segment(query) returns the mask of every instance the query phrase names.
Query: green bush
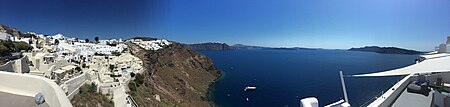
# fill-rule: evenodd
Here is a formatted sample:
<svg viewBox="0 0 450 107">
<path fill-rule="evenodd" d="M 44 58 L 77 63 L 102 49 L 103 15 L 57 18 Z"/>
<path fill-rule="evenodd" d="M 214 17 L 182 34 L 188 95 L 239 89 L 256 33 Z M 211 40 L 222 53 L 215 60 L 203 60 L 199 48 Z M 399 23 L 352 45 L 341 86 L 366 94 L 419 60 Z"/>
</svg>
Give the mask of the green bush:
<svg viewBox="0 0 450 107">
<path fill-rule="evenodd" d="M 136 74 L 133 72 L 131 72 L 130 75 L 131 77 L 135 77 Z"/>
<path fill-rule="evenodd" d="M 84 84 L 84 85 L 80 87 L 79 92 L 81 94 L 92 93 L 96 93 L 97 91 L 97 85 L 94 83 L 90 83 L 92 84 Z"/>
<path fill-rule="evenodd" d="M 32 46 L 24 42 L 15 42 L 12 44 L 14 44 L 16 49 L 18 50 L 16 51 L 25 50 L 31 50 L 34 48 Z"/>
<path fill-rule="evenodd" d="M 144 81 L 142 80 L 144 79 L 143 75 L 142 75 L 138 73 L 137 75 L 136 73 L 135 80 L 134 81 L 139 84 L 143 84 Z M 138 86 L 139 86 L 139 85 L 138 84 Z"/>
<path fill-rule="evenodd" d="M 97 85 L 96 84 L 92 82 L 89 88 L 89 92 L 93 93 L 97 92 Z"/>
<path fill-rule="evenodd" d="M 32 46 L 24 42 L 13 42 L 8 40 L 6 41 L 2 40 L 4 41 L 0 41 L 0 54 L 4 55 L 7 54 L 14 52 L 19 52 L 23 50 L 32 50 L 33 48 Z"/>
<path fill-rule="evenodd" d="M 111 72 L 115 69 L 115 66 L 111 64 L 110 64 L 109 68 Z"/>
<path fill-rule="evenodd" d="M 75 69 L 75 70 L 79 71 L 83 70 L 81 68 L 77 66 Z"/>
<path fill-rule="evenodd" d="M 3 53 L 1 54 L 5 53 L 9 53 L 10 51 L 6 46 L 2 45 L 0 45 L 0 53 Z"/>
<path fill-rule="evenodd" d="M 120 56 L 122 54 L 119 52 L 112 52 L 111 54 L 114 56 Z"/>
<path fill-rule="evenodd" d="M 89 84 L 84 84 L 84 85 L 80 87 L 79 92 L 80 94 L 84 94 L 88 92 L 89 92 L 89 87 L 91 87 L 91 85 Z"/>
<path fill-rule="evenodd" d="M 132 82 L 128 85 L 131 92 L 132 91 L 136 91 L 137 90 L 136 87 L 137 87 L 135 83 L 133 82 Z"/>
</svg>

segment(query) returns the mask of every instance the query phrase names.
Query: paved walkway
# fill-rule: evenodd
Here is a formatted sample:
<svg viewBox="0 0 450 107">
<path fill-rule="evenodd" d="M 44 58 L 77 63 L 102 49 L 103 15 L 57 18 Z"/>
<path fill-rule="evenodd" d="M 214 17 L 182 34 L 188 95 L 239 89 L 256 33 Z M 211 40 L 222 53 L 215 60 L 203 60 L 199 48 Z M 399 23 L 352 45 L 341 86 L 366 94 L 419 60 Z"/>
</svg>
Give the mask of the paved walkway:
<svg viewBox="0 0 450 107">
<path fill-rule="evenodd" d="M 127 103 L 127 93 L 126 95 L 125 90 L 122 84 L 121 86 L 116 88 L 116 89 L 113 90 L 114 94 L 112 95 L 114 95 L 113 99 L 115 106 L 116 107 L 125 107 L 130 106 Z"/>
</svg>

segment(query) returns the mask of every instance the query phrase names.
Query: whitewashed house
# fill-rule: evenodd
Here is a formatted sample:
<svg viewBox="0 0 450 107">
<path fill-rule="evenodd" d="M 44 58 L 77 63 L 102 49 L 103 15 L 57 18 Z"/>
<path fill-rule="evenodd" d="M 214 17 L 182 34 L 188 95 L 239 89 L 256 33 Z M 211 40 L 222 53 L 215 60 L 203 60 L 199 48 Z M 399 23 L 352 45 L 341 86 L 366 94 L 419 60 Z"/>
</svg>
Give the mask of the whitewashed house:
<svg viewBox="0 0 450 107">
<path fill-rule="evenodd" d="M 12 36 L 10 34 L 6 33 L 0 32 L 0 39 L 3 40 L 10 40 Z"/>
<path fill-rule="evenodd" d="M 440 44 L 437 49 L 438 53 L 450 53 L 450 36 L 447 37 L 447 42 L 445 43 Z"/>
</svg>

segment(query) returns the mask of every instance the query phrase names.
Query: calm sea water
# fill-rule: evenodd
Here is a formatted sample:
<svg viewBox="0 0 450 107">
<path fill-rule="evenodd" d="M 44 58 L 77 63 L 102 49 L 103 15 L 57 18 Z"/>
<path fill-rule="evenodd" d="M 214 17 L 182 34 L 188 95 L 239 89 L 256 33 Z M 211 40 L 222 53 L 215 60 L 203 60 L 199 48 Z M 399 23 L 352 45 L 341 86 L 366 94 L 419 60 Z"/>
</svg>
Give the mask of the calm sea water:
<svg viewBox="0 0 450 107">
<path fill-rule="evenodd" d="M 380 71 L 398 68 L 413 64 L 417 55 L 403 55 L 383 54 L 337 50 L 279 50 L 256 49 L 252 50 L 209 51 L 199 51 L 210 57 L 218 68 L 223 71 L 224 75 L 214 86 L 211 97 L 215 104 L 221 107 L 278 107 L 283 106 L 298 107 L 300 104 L 299 100 L 306 97 L 314 96 L 318 99 L 321 106 L 337 101 L 343 98 L 343 94 L 339 78 L 339 70 L 343 70 L 345 75 L 375 72 Z M 349 77 L 345 78 L 350 103 L 354 106 L 360 106 L 369 101 L 394 84 L 401 78 L 398 75 L 393 77 L 373 77 L 355 78 Z M 248 85 L 253 85 L 257 86 L 257 90 L 252 92 L 244 92 L 243 88 Z M 249 101 L 245 100 L 249 97 Z"/>
</svg>

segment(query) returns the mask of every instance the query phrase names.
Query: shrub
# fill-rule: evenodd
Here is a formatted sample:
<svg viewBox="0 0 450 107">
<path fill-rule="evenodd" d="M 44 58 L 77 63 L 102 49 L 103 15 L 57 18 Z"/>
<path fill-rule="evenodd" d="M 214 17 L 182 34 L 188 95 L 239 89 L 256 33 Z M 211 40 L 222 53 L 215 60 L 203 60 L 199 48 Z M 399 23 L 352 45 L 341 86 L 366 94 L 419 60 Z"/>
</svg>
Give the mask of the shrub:
<svg viewBox="0 0 450 107">
<path fill-rule="evenodd" d="M 99 43 L 99 37 L 95 37 L 94 40 L 97 42 L 95 43 Z"/>
<path fill-rule="evenodd" d="M 81 71 L 81 68 L 77 66 L 75 69 L 75 70 L 80 71 Z"/>
<path fill-rule="evenodd" d="M 119 52 L 112 52 L 111 54 L 114 56 L 120 56 L 122 54 Z"/>
<path fill-rule="evenodd" d="M 94 83 L 90 83 L 92 84 L 84 84 L 82 87 L 81 85 L 79 92 L 80 90 L 80 94 L 92 93 L 96 93 L 97 91 L 97 85 Z"/>
<path fill-rule="evenodd" d="M 143 82 L 144 77 L 140 74 L 138 74 L 140 73 L 136 74 L 135 79 L 134 81 L 139 84 L 143 84 L 144 80 Z"/>
<path fill-rule="evenodd" d="M 130 90 L 131 91 L 136 91 L 137 89 L 136 88 L 136 84 L 133 82 L 132 82 L 128 85 Z"/>
<path fill-rule="evenodd" d="M 89 87 L 91 87 L 91 85 L 89 84 L 84 84 L 84 85 L 80 87 L 79 92 L 80 94 L 84 94 L 88 92 L 89 92 Z"/>
<path fill-rule="evenodd" d="M 0 54 L 4 55 L 7 54 L 14 52 L 19 52 L 23 50 L 32 50 L 33 48 L 32 46 L 24 42 L 13 42 L 8 40 L 6 41 L 0 41 Z"/>
<path fill-rule="evenodd" d="M 92 82 L 89 88 L 89 92 L 93 93 L 97 92 L 97 85 L 96 84 Z"/>
<path fill-rule="evenodd" d="M 114 70 L 115 66 L 111 64 L 109 67 L 109 68 L 111 71 L 112 72 Z"/>
<path fill-rule="evenodd" d="M 0 45 L 0 54 L 5 54 L 10 52 L 10 51 L 6 46 L 2 45 Z"/>
<path fill-rule="evenodd" d="M 130 75 L 131 77 L 135 77 L 136 74 L 133 72 L 131 72 Z"/>
<path fill-rule="evenodd" d="M 59 45 L 59 40 L 57 39 L 55 39 L 54 43 L 57 45 Z"/>
<path fill-rule="evenodd" d="M 17 52 L 23 50 L 31 50 L 34 48 L 32 46 L 24 42 L 14 42 L 13 44 L 17 50 Z"/>
</svg>

